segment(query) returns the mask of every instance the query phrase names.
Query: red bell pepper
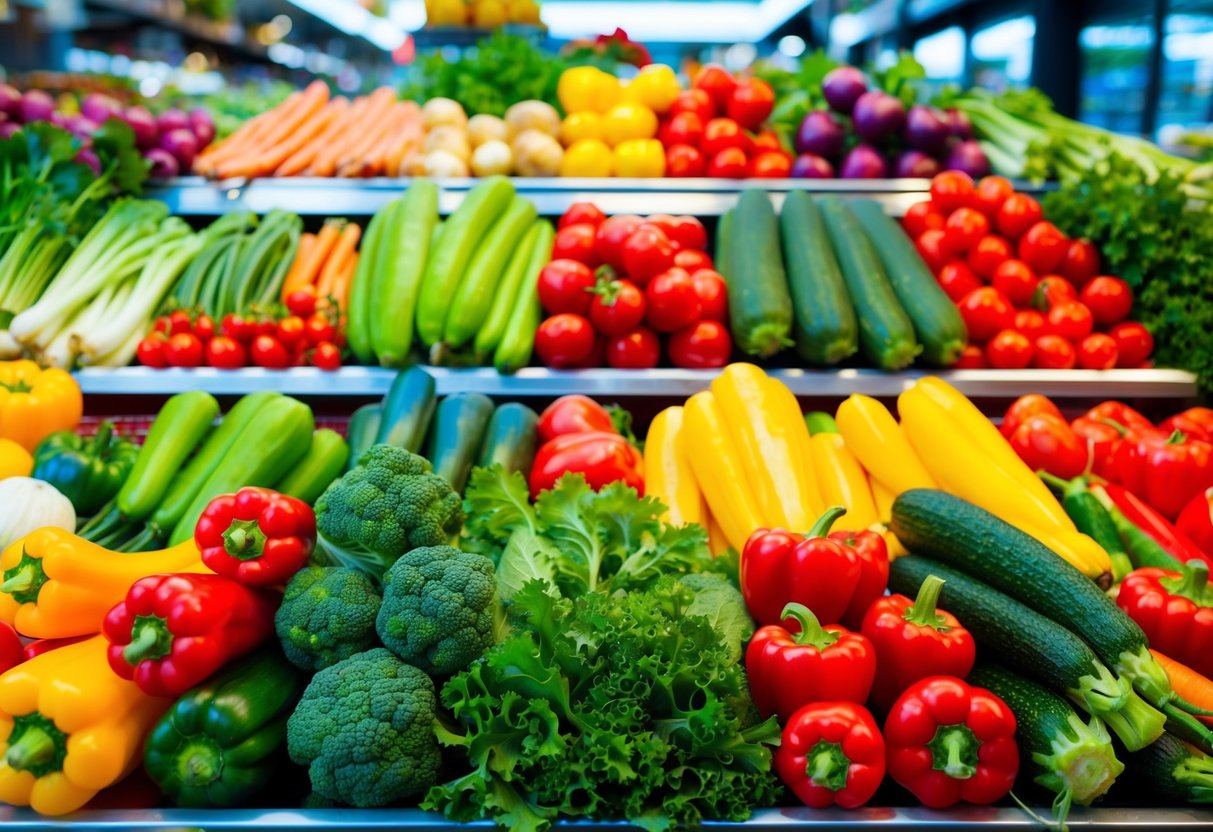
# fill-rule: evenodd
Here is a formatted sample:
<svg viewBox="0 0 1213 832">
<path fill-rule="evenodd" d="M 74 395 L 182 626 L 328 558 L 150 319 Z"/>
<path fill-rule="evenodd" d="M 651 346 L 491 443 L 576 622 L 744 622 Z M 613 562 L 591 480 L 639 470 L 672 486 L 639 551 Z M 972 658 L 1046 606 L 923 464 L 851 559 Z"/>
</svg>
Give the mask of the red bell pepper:
<svg viewBox="0 0 1213 832">
<path fill-rule="evenodd" d="M 922 584 L 915 600 L 897 593 L 881 599 L 871 606 L 863 622 L 862 631 L 875 648 L 878 658 L 873 700 L 880 710 L 887 711 L 901 694 L 915 682 L 926 677 L 941 675 L 966 678 L 975 663 L 975 640 L 951 613 L 937 609 L 937 601 L 945 581 L 931 574 Z"/>
<path fill-rule="evenodd" d="M 751 615 L 759 625 L 779 624 L 784 610 L 789 603 L 798 603 L 808 607 L 822 624 L 837 624 L 848 608 L 861 577 L 860 557 L 855 550 L 825 536 L 833 522 L 846 511 L 837 506 L 827 510 L 806 535 L 781 530 L 757 529 L 744 544 L 740 560 L 740 580 L 743 596 Z"/>
<path fill-rule="evenodd" d="M 833 804 L 845 809 L 857 808 L 870 800 L 882 782 L 885 771 L 885 743 L 870 712 L 861 705 L 848 702 L 820 702 L 807 705 L 795 712 L 787 722 L 774 758 L 776 773 L 804 804 L 812 808 L 825 808 Z"/>
<path fill-rule="evenodd" d="M 531 495 L 534 500 L 543 491 L 553 488 L 562 475 L 570 472 L 583 474 L 591 488 L 598 490 L 613 482 L 621 481 L 644 495 L 643 460 L 639 451 L 623 437 L 615 433 L 595 431 L 584 433 L 562 434 L 540 447 L 532 466 L 529 481 Z"/>
<path fill-rule="evenodd" d="M 296 573 L 306 566 L 316 541 L 316 520 L 312 508 L 302 501 L 266 488 L 246 487 L 234 494 L 220 495 L 210 502 L 196 524 L 194 536 L 204 563 L 214 572 L 253 586 L 282 586 Z"/>
<path fill-rule="evenodd" d="M 1205 407 L 1194 407 L 1173 416 L 1161 423 L 1160 428 L 1163 432 L 1168 433 L 1178 430 L 1191 438 L 1209 442 L 1213 442 L 1213 409 Z"/>
<path fill-rule="evenodd" d="M 1213 488 L 1209 488 L 1192 499 L 1182 511 L 1176 523 L 1177 530 L 1189 539 L 1206 554 L 1213 554 Z"/>
<path fill-rule="evenodd" d="M 1010 707 L 993 693 L 950 676 L 934 676 L 915 683 L 897 699 L 885 723 L 888 771 L 891 777 L 910 792 L 927 808 L 945 808 L 962 800 L 975 804 L 993 803 L 1005 796 L 1013 786 L 1018 771 L 1019 757 L 1015 739 L 1016 719 Z"/>
<path fill-rule="evenodd" d="M 1071 428 L 1080 441 L 1086 445 L 1093 473 L 1103 478 L 1111 479 L 1114 470 L 1113 459 L 1121 441 L 1121 430 L 1107 422 L 1095 420 L 1084 416 L 1076 419 L 1071 423 Z"/>
<path fill-rule="evenodd" d="M 889 575 L 889 558 L 887 544 L 883 536 L 875 532 L 866 530 L 858 532 L 846 531 L 837 531 L 829 533 L 829 539 L 852 549 L 859 558 L 860 576 L 841 621 L 848 627 L 857 631 L 869 607 L 886 592 Z"/>
<path fill-rule="evenodd" d="M 173 574 L 149 576 L 133 583 L 124 600 L 108 611 L 101 628 L 109 643 L 108 657 L 111 668 L 122 678 L 133 680 L 147 695 L 176 697 L 207 678 L 227 663 L 249 652 L 274 635 L 274 617 L 280 597 L 264 590 L 253 589 L 224 576 L 209 574 Z"/>
<path fill-rule="evenodd" d="M 876 670 L 875 655 L 868 638 L 835 625 L 822 627 L 812 612 L 801 604 L 788 603 L 782 616 L 796 620 L 800 631 L 795 636 L 779 625 L 768 625 L 759 629 L 751 639 L 745 657 L 747 675 L 754 702 L 763 718 L 776 713 L 781 720 L 787 720 L 797 709 L 811 702 L 844 701 L 862 704 L 868 700 Z"/>
<path fill-rule="evenodd" d="M 537 431 L 540 442 L 544 444 L 557 436 L 576 433 L 603 432 L 611 433 L 618 432 L 609 412 L 596 401 L 584 395 L 566 395 L 555 400 L 542 412 L 537 423 Z"/>
<path fill-rule="evenodd" d="M 1137 410 L 1123 403 L 1115 401 L 1106 401 L 1086 411 L 1086 418 L 1102 422 L 1112 422 L 1128 430 L 1147 431 L 1156 430 L 1154 424 Z"/>
<path fill-rule="evenodd" d="M 1044 470 L 1065 479 L 1072 479 L 1084 473 L 1088 466 L 1088 454 L 1086 446 L 1062 417 L 1048 414 L 1036 414 L 1025 419 L 1010 437 L 1010 443 L 1020 458 L 1034 471 Z"/>
<path fill-rule="evenodd" d="M 1055 404 L 1046 396 L 1038 394 L 1029 394 L 1020 397 L 1009 407 L 1004 416 L 1000 429 L 1004 437 L 1009 439 L 1023 422 L 1032 416 L 1044 414 L 1062 418 L 1062 414 Z"/>
<path fill-rule="evenodd" d="M 88 634 L 79 636 L 41 639 L 33 641 L 25 645 L 23 653 L 26 661 L 53 650 L 92 638 L 94 634 Z"/>
<path fill-rule="evenodd" d="M 26 661 L 22 640 L 13 627 L 4 622 L 0 622 L 0 674 Z"/>
<path fill-rule="evenodd" d="M 1213 673 L 1213 588 L 1208 586 L 1209 569 L 1203 562 L 1193 561 L 1184 565 L 1181 572 L 1152 568 L 1137 569 L 1125 578 L 1116 599 L 1117 603 L 1143 630 L 1151 647 L 1207 676 Z"/>
<path fill-rule="evenodd" d="M 1124 516 L 1127 520 L 1157 542 L 1161 548 L 1181 564 L 1195 559 L 1203 561 L 1213 569 L 1213 551 L 1207 554 L 1185 535 L 1181 533 L 1164 517 L 1130 491 L 1122 486 L 1110 483 L 1100 486 L 1112 503 Z"/>
<path fill-rule="evenodd" d="M 1213 444 L 1188 438 L 1179 430 L 1166 437 L 1158 432 L 1137 432 L 1131 430 L 1124 438 L 1114 460 L 1119 482 L 1141 498 L 1170 520 L 1174 520 L 1191 499 L 1213 485 Z"/>
</svg>

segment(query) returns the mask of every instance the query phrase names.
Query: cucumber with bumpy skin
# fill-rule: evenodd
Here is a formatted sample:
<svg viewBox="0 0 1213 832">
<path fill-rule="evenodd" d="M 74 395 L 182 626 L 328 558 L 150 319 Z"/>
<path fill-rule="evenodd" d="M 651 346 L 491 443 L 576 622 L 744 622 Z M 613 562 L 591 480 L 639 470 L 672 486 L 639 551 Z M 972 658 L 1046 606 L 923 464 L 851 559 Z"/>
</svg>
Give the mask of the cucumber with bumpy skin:
<svg viewBox="0 0 1213 832">
<path fill-rule="evenodd" d="M 738 348 L 746 354 L 769 358 L 791 344 L 792 306 L 787 277 L 780 252 L 779 223 L 766 190 L 748 189 L 743 191 L 728 223 L 726 247 L 727 262 L 717 263 L 727 283 L 731 330 Z"/>
</svg>

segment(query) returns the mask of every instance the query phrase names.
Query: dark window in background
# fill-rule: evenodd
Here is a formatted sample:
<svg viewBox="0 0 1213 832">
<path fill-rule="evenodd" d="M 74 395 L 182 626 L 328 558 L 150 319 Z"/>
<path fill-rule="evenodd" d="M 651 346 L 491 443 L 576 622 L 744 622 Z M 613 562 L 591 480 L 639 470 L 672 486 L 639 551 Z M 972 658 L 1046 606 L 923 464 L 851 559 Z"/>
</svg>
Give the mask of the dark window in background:
<svg viewBox="0 0 1213 832">
<path fill-rule="evenodd" d="M 1213 118 L 1213 0 L 1171 0 L 1169 11 L 1164 23 L 1162 78 L 1157 117 L 1158 139 L 1168 144 L 1186 129 L 1207 125 Z"/>
<path fill-rule="evenodd" d="M 1082 61 L 1080 115 L 1082 121 L 1121 133 L 1140 134 L 1142 129 L 1142 116 L 1145 106 L 1150 50 L 1153 43 L 1153 14 L 1140 9 L 1143 4 L 1137 3 L 1137 9 L 1095 16 L 1082 28 L 1079 38 Z"/>
<path fill-rule="evenodd" d="M 971 76 L 974 85 L 999 93 L 1012 89 L 1022 89 L 1028 87 L 1030 79 L 1035 28 L 1035 18 L 1029 14 L 991 23 L 980 27 L 975 30 L 970 42 Z"/>
<path fill-rule="evenodd" d="M 967 50 L 967 42 L 964 29 L 958 25 L 954 25 L 925 36 L 917 40 L 913 48 L 914 58 L 924 67 L 926 74 L 924 86 L 928 92 L 928 98 L 937 94 L 950 85 L 963 85 Z"/>
</svg>

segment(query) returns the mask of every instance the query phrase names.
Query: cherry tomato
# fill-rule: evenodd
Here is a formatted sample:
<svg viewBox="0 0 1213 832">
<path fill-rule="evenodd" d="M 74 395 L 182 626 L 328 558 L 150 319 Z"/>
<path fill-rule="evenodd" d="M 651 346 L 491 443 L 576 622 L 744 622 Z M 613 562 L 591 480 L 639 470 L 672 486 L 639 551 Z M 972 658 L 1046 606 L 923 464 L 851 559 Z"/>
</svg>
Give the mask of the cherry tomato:
<svg viewBox="0 0 1213 832">
<path fill-rule="evenodd" d="M 727 70 L 718 64 L 710 63 L 704 65 L 694 79 L 692 87 L 705 91 L 710 97 L 717 112 L 725 112 L 729 102 L 738 83 L 735 77 Z"/>
<path fill-rule="evenodd" d="M 285 369 L 291 364 L 291 354 L 287 347 L 273 335 L 260 334 L 253 341 L 249 350 L 249 357 L 253 365 L 268 369 Z"/>
<path fill-rule="evenodd" d="M 222 319 L 220 330 L 222 334 L 244 344 L 249 344 L 256 335 L 254 322 L 240 315 L 234 313 L 230 313 Z"/>
<path fill-rule="evenodd" d="M 1036 338 L 1047 333 L 1047 324 L 1044 314 L 1034 309 L 1024 309 L 1017 312 L 1015 317 L 1014 328 L 1025 335 L 1034 342 Z"/>
<path fill-rule="evenodd" d="M 286 308 L 293 314 L 305 318 L 316 312 L 317 300 L 314 288 L 308 287 L 291 292 L 285 300 Z"/>
<path fill-rule="evenodd" d="M 675 253 L 674 266 L 685 269 L 693 274 L 700 269 L 713 269 L 714 265 L 710 256 L 704 251 L 684 248 Z"/>
<path fill-rule="evenodd" d="M 1013 241 L 1017 241 L 1027 230 L 1041 220 L 1043 213 L 1039 202 L 1029 195 L 1017 193 L 1007 197 L 998 212 L 996 225 L 999 232 Z"/>
<path fill-rule="evenodd" d="M 630 280 L 613 280 L 597 286 L 589 308 L 589 319 L 599 333 L 610 336 L 621 335 L 639 326 L 644 319 L 646 308 L 645 294 Z"/>
<path fill-rule="evenodd" d="M 985 216 L 975 209 L 966 207 L 961 207 L 954 211 L 946 221 L 944 230 L 945 234 L 944 242 L 948 250 L 955 254 L 961 254 L 969 251 L 989 233 L 990 227 L 989 222 Z"/>
<path fill-rule="evenodd" d="M 342 367 L 342 358 L 340 349 L 330 341 L 323 341 L 316 345 L 312 353 L 311 360 L 314 366 L 325 371 L 334 371 Z"/>
<path fill-rule="evenodd" d="M 1055 404 L 1046 396 L 1039 394 L 1028 394 L 1018 398 L 1008 409 L 1004 415 L 1002 423 L 999 429 L 1004 437 L 1010 438 L 1024 421 L 1033 416 L 1043 414 L 1049 414 L 1061 419 L 1062 414 Z"/>
<path fill-rule="evenodd" d="M 909 207 L 902 219 L 902 225 L 908 235 L 913 239 L 918 239 L 925 231 L 933 229 L 943 229 L 946 221 L 945 215 L 930 201 L 921 201 Z"/>
<path fill-rule="evenodd" d="M 583 263 L 569 259 L 558 259 L 550 262 L 540 271 L 537 285 L 539 298 L 542 306 L 550 314 L 569 313 L 584 314 L 588 311 L 592 298 L 590 294 L 596 283 L 594 273 Z"/>
<path fill-rule="evenodd" d="M 1019 257 L 1039 274 L 1053 273 L 1063 260 L 1070 242 L 1051 222 L 1041 221 L 1029 228 L 1018 242 Z"/>
<path fill-rule="evenodd" d="M 989 366 L 998 369 L 1022 369 L 1027 367 L 1031 361 L 1033 350 L 1032 343 L 1026 335 L 1013 329 L 1006 329 L 995 335 L 986 345 L 985 354 Z"/>
<path fill-rule="evenodd" d="M 298 345 L 303 344 L 305 339 L 305 321 L 298 316 L 292 315 L 284 318 L 278 322 L 276 336 L 279 341 L 289 349 L 293 349 Z"/>
<path fill-rule="evenodd" d="M 986 176 L 977 183 L 972 202 L 973 206 L 983 213 L 992 223 L 996 220 L 999 210 L 1007 199 L 1014 194 L 1014 188 L 1008 180 L 1000 176 Z"/>
<path fill-rule="evenodd" d="M 588 224 L 596 229 L 606 220 L 606 215 L 593 203 L 586 201 L 580 201 L 572 204 L 561 217 L 557 225 L 558 230 L 574 225 Z"/>
<path fill-rule="evenodd" d="M 277 323 L 272 317 L 265 316 L 251 322 L 255 335 L 267 335 L 272 337 L 276 337 L 277 331 Z"/>
<path fill-rule="evenodd" d="M 709 177 L 737 179 L 745 178 L 748 172 L 748 164 L 745 152 L 737 148 L 730 148 L 721 151 L 710 158 L 707 171 Z"/>
<path fill-rule="evenodd" d="M 1077 239 L 1070 241 L 1060 267 L 1062 275 L 1080 288 L 1099 273 L 1100 259 L 1097 248 L 1087 239 Z"/>
<path fill-rule="evenodd" d="M 728 116 L 736 121 L 745 129 L 756 130 L 767 118 L 771 113 L 774 105 L 774 93 L 772 87 L 766 82 L 758 78 L 748 77 L 738 82 L 727 103 L 726 110 Z"/>
<path fill-rule="evenodd" d="M 935 273 L 939 273 L 943 266 L 952 260 L 951 254 L 944 242 L 946 232 L 942 229 L 929 229 L 917 238 L 915 246 L 930 270 Z"/>
<path fill-rule="evenodd" d="M 727 284 L 723 277 L 712 268 L 694 270 L 691 275 L 693 285 L 701 305 L 701 319 L 728 323 L 728 301 Z"/>
<path fill-rule="evenodd" d="M 203 360 L 203 346 L 201 340 L 191 332 L 181 332 L 171 336 L 163 347 L 164 360 L 170 367 L 197 367 L 201 365 Z"/>
<path fill-rule="evenodd" d="M 610 339 L 606 348 L 606 359 L 609 366 L 619 369 L 650 369 L 656 366 L 660 359 L 660 344 L 656 335 L 650 330 L 644 327 L 639 327 L 628 333 Z"/>
<path fill-rule="evenodd" d="M 1116 341 L 1109 335 L 1101 333 L 1094 333 L 1082 339 L 1077 348 L 1077 365 L 1083 369 L 1096 370 L 1108 370 L 1116 366 L 1119 357 Z"/>
<path fill-rule="evenodd" d="M 686 112 L 696 114 L 704 124 L 717 115 L 717 108 L 712 98 L 705 89 L 693 88 L 679 93 L 670 109 L 670 114 L 675 115 Z"/>
<path fill-rule="evenodd" d="M 666 148 L 666 176 L 674 178 L 702 177 L 706 174 L 707 163 L 703 153 L 697 148 L 690 145 L 678 144 Z"/>
<path fill-rule="evenodd" d="M 1008 241 L 1003 237 L 991 234 L 987 234 L 980 239 L 975 246 L 970 249 L 967 260 L 975 273 L 986 280 L 992 279 L 1000 265 L 1012 258 L 1012 250 Z"/>
<path fill-rule="evenodd" d="M 1058 275 L 1047 275 L 1038 280 L 1036 294 L 1032 302 L 1039 308 L 1048 309 L 1062 303 L 1077 300 L 1077 294 L 1072 284 Z"/>
<path fill-rule="evenodd" d="M 646 223 L 639 226 L 625 241 L 622 248 L 625 274 L 639 286 L 643 287 L 656 275 L 672 267 L 675 249 L 665 232 L 656 226 Z"/>
<path fill-rule="evenodd" d="M 1002 330 L 1011 328 L 1014 322 L 1015 310 L 1003 294 L 993 287 L 982 287 L 971 292 L 963 298 L 958 305 L 972 341 L 980 343 L 984 343 Z"/>
<path fill-rule="evenodd" d="M 974 344 L 970 344 L 965 347 L 960 356 L 952 366 L 953 369 L 983 369 L 987 367 L 984 351 L 981 346 Z"/>
<path fill-rule="evenodd" d="M 1096 323 L 1105 326 L 1117 323 L 1127 318 L 1131 311 L 1133 299 L 1131 290 L 1127 283 L 1119 278 L 1107 276 L 1096 276 L 1081 288 L 1080 299 L 1090 310 Z"/>
<path fill-rule="evenodd" d="M 168 365 L 164 352 L 164 348 L 168 340 L 163 331 L 154 331 L 140 341 L 137 348 L 137 358 L 140 364 L 144 366 L 160 369 L 167 367 Z"/>
<path fill-rule="evenodd" d="M 752 137 L 752 146 L 756 153 L 766 150 L 771 150 L 786 151 L 778 135 L 775 131 L 768 128 L 761 131 Z"/>
<path fill-rule="evenodd" d="M 943 172 L 935 176 L 930 187 L 930 193 L 932 202 L 939 211 L 947 215 L 959 208 L 972 206 L 975 198 L 975 188 L 972 178 L 964 172 L 952 170 Z"/>
<path fill-rule="evenodd" d="M 204 313 L 202 313 L 194 320 L 192 331 L 201 341 L 205 342 L 214 337 L 216 329 L 215 324 L 212 318 Z"/>
<path fill-rule="evenodd" d="M 205 361 L 207 366 L 222 369 L 238 369 L 246 366 L 247 358 L 247 353 L 244 345 L 232 338 L 224 335 L 220 335 L 211 339 L 205 346 Z"/>
<path fill-rule="evenodd" d="M 702 305 L 691 277 L 686 271 L 675 267 L 654 276 L 645 288 L 646 306 L 646 322 L 654 329 L 661 332 L 672 332 L 692 324 L 700 319 L 702 314 Z"/>
<path fill-rule="evenodd" d="M 707 245 L 707 232 L 703 225 L 697 218 L 687 215 L 669 216 L 661 227 L 680 251 L 687 250 L 698 252 L 705 252 Z"/>
<path fill-rule="evenodd" d="M 704 138 L 705 122 L 696 112 L 680 112 L 673 115 L 660 126 L 658 133 L 658 138 L 666 148 L 679 144 L 698 146 Z"/>
<path fill-rule="evenodd" d="M 992 285 L 1006 296 L 1015 307 L 1019 308 L 1029 305 L 1032 301 L 1037 289 L 1038 280 L 1035 274 L 1025 263 L 1017 259 L 1007 259 L 998 266 L 992 277 Z"/>
<path fill-rule="evenodd" d="M 153 326 L 153 331 L 162 334 L 168 335 L 170 327 L 169 318 L 166 316 L 161 316 L 156 319 Z"/>
<path fill-rule="evenodd" d="M 336 338 L 336 326 L 328 317 L 322 314 L 313 314 L 306 318 L 304 332 L 307 343 L 314 347 L 323 342 L 334 342 Z"/>
<path fill-rule="evenodd" d="M 1117 324 L 1110 329 L 1108 333 L 1116 343 L 1118 354 L 1117 367 L 1132 368 L 1140 366 L 1153 352 L 1154 338 L 1145 326 L 1137 322 L 1125 322 Z"/>
<path fill-rule="evenodd" d="M 1049 333 L 1063 337 L 1076 344 L 1092 332 L 1094 322 L 1091 311 L 1082 303 L 1075 301 L 1071 301 L 1054 305 L 1046 315 L 1047 329 Z"/>
<path fill-rule="evenodd" d="M 176 310 L 169 315 L 168 322 L 168 335 L 173 336 L 180 334 L 189 333 L 192 331 L 192 321 L 189 312 L 182 310 Z"/>
<path fill-rule="evenodd" d="M 730 118 L 717 118 L 709 120 L 705 126 L 701 148 L 703 152 L 709 159 L 723 151 L 729 149 L 736 149 L 748 154 L 751 144 L 751 140 L 738 123 Z"/>
<path fill-rule="evenodd" d="M 751 178 L 764 178 L 771 179 L 788 178 L 791 173 L 792 160 L 789 154 L 781 150 L 767 150 L 758 153 L 750 162 L 748 173 Z"/>
<path fill-rule="evenodd" d="M 578 314 L 562 313 L 550 317 L 540 324 L 535 337 L 535 349 L 541 361 L 547 366 L 558 369 L 567 368 L 577 364 L 589 357 L 594 348 L 595 334 L 591 323 L 584 317 Z"/>
<path fill-rule="evenodd" d="M 606 347 L 609 340 L 607 337 L 601 334 L 595 334 L 593 345 L 589 354 L 586 358 L 576 364 L 570 365 L 568 369 L 589 369 L 600 368 L 606 365 Z"/>
<path fill-rule="evenodd" d="M 551 259 L 570 259 L 583 263 L 591 268 L 595 268 L 603 262 L 596 250 L 596 227 L 588 223 L 568 225 L 556 233 Z"/>
<path fill-rule="evenodd" d="M 1057 335 L 1047 334 L 1037 338 L 1034 343 L 1032 366 L 1039 369 L 1072 369 L 1076 362 L 1076 355 L 1073 345 L 1066 339 Z"/>
<path fill-rule="evenodd" d="M 958 303 L 971 292 L 982 287 L 982 283 L 964 261 L 959 260 L 946 263 L 939 271 L 937 279 L 940 286 L 954 303 Z"/>
<path fill-rule="evenodd" d="M 674 333 L 670 338 L 668 348 L 671 363 L 678 367 L 693 369 L 711 369 L 723 367 L 729 362 L 732 350 L 732 339 L 726 326 L 722 322 L 713 320 L 702 320 Z"/>
<path fill-rule="evenodd" d="M 598 227 L 595 244 L 596 253 L 601 260 L 617 270 L 621 270 L 625 267 L 622 255 L 622 247 L 625 241 L 642 222 L 639 216 L 627 214 L 622 214 L 608 218 Z"/>
</svg>

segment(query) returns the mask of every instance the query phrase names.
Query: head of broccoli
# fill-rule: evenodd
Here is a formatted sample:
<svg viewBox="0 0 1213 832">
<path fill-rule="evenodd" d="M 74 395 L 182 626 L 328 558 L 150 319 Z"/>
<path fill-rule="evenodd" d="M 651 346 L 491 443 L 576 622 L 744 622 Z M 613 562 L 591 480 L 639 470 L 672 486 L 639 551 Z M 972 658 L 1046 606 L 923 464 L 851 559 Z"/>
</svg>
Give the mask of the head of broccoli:
<svg viewBox="0 0 1213 832">
<path fill-rule="evenodd" d="M 374 648 L 346 659 L 315 674 L 287 723 L 287 747 L 291 760 L 308 768 L 312 790 L 320 797 L 357 807 L 380 807 L 423 792 L 436 782 L 441 757 L 434 726 L 437 702 L 433 681 L 422 671 L 401 662 L 386 649 Z"/>
<path fill-rule="evenodd" d="M 381 602 L 375 587 L 366 574 L 349 568 L 311 566 L 297 573 L 288 584 L 275 619 L 276 632 L 285 655 L 292 664 L 309 671 L 320 670 L 376 645 L 375 622 Z"/>
<path fill-rule="evenodd" d="M 319 540 L 317 555 L 328 562 L 361 570 L 378 579 L 397 558 L 415 548 L 445 544 L 460 531 L 464 518 L 461 499 L 444 478 L 434 473 L 429 461 L 404 449 L 380 443 L 368 449 L 355 467 L 330 485 L 315 505 Z"/>
<path fill-rule="evenodd" d="M 383 644 L 402 660 L 436 676 L 447 676 L 464 669 L 493 645 L 496 604 L 496 579 L 493 564 L 485 557 L 444 545 L 413 550 L 399 559 L 385 574 L 383 603 L 375 627 Z"/>
</svg>

